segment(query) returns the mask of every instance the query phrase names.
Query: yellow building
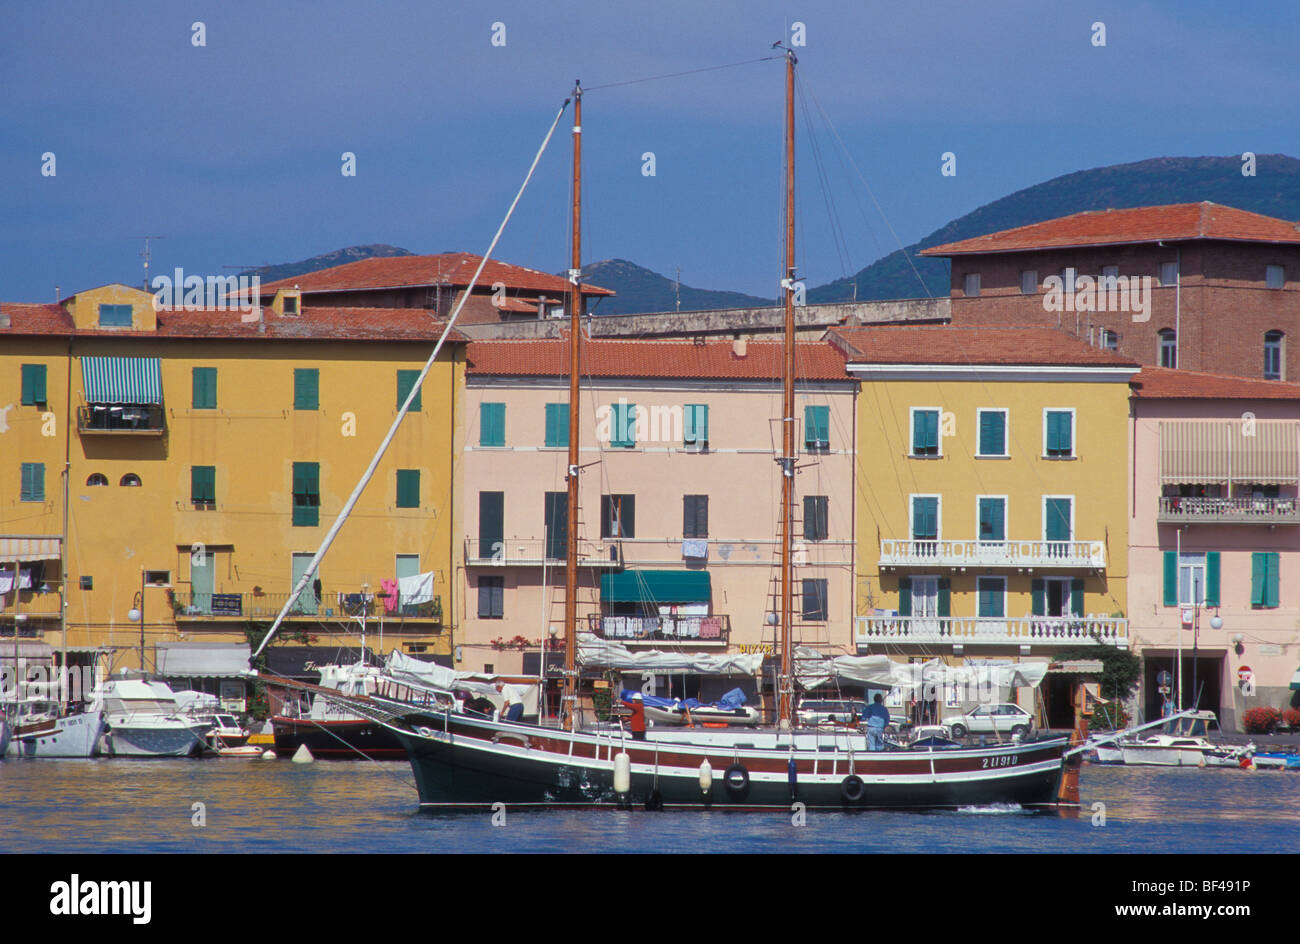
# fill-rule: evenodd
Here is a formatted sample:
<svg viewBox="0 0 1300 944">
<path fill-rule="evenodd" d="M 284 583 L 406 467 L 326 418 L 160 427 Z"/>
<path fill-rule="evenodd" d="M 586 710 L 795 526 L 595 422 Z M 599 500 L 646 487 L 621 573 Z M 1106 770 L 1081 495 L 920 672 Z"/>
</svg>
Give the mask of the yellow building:
<svg viewBox="0 0 1300 944">
<path fill-rule="evenodd" d="M 910 326 L 833 330 L 830 338 L 846 354 L 848 371 L 861 380 L 858 407 L 856 646 L 859 652 L 886 653 L 909 659 L 1050 659 L 1053 653 L 1098 642 L 1127 647 L 1128 382 L 1139 366 L 1050 328 Z"/>
<path fill-rule="evenodd" d="M 202 676 L 205 653 L 228 670 L 231 652 L 265 631 L 360 478 L 444 326 L 416 309 L 302 308 L 291 292 L 280 292 L 265 310 L 155 310 L 152 294 L 116 284 L 80 293 L 57 304 L 0 306 L 0 408 L 6 428 L 0 435 L 0 576 L 18 564 L 20 587 L 0 596 L 0 631 L 60 648 L 60 590 L 66 603 L 67 643 L 70 650 L 109 648 L 114 667 L 147 667 L 165 675 Z M 456 467 L 452 445 L 464 369 L 463 343 L 453 334 L 422 386 L 418 409 L 409 414 L 285 630 L 286 642 L 311 643 L 319 654 L 358 644 L 362 611 L 370 649 L 445 655 L 451 652 L 452 549 L 461 530 L 452 496 Z M 24 589 L 21 574 L 29 568 L 36 580 Z"/>
</svg>

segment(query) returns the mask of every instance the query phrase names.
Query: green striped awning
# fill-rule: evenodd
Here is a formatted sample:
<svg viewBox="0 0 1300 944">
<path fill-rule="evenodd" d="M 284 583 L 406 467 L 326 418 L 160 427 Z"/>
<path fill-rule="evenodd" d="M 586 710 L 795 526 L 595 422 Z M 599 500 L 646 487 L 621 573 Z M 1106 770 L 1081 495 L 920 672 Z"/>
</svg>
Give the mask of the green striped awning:
<svg viewBox="0 0 1300 944">
<path fill-rule="evenodd" d="M 710 601 L 711 593 L 710 574 L 706 571 L 670 571 L 635 570 L 601 574 L 601 601 L 608 603 L 647 603 L 651 604 L 706 603 Z"/>
<path fill-rule="evenodd" d="M 162 392 L 159 358 L 88 356 L 81 359 L 86 403 L 135 404 L 162 404 Z"/>
</svg>

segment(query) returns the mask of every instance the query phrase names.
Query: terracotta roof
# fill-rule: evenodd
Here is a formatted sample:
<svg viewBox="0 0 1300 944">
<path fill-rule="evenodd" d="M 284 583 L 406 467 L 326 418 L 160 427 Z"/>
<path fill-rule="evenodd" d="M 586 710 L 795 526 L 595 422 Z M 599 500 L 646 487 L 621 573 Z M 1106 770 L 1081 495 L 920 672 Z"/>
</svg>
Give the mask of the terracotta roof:
<svg viewBox="0 0 1300 944">
<path fill-rule="evenodd" d="M 923 256 L 949 256 L 974 253 L 1025 251 L 1039 249 L 1142 243 L 1164 240 L 1190 240 L 1197 239 L 1300 244 L 1300 231 L 1294 223 L 1206 201 L 1206 202 L 1084 212 L 929 248 L 921 251 Z"/>
<path fill-rule="evenodd" d="M 1130 381 L 1136 399 L 1267 399 L 1300 400 L 1300 384 L 1156 367 L 1146 367 Z"/>
<path fill-rule="evenodd" d="M 0 334 L 9 335 L 33 335 L 67 337 L 71 335 L 73 330 L 73 320 L 61 304 L 7 303 L 0 303 Z"/>
<path fill-rule="evenodd" d="M 738 355 L 732 341 L 646 340 L 597 340 L 585 341 L 582 348 L 582 376 L 591 377 L 737 379 L 781 379 L 783 363 L 781 342 L 749 341 L 744 344 L 744 356 Z M 567 376 L 569 367 L 569 343 L 567 339 L 507 341 L 472 341 L 467 348 L 467 372 L 473 376 Z M 799 342 L 796 351 L 796 372 L 799 380 L 847 380 L 844 357 L 826 342 Z"/>
<path fill-rule="evenodd" d="M 535 302 L 530 302 L 517 298 L 506 298 L 498 304 L 493 302 L 502 311 L 525 313 L 536 315 L 538 312 L 538 304 Z"/>
<path fill-rule="evenodd" d="M 281 288 L 298 287 L 303 293 L 429 286 L 440 284 L 462 287 L 468 285 L 482 257 L 473 253 L 458 252 L 445 254 L 370 258 L 262 284 L 263 298 Z M 503 282 L 508 289 L 544 293 L 558 298 L 566 292 L 569 284 L 565 278 L 528 268 L 490 259 L 476 285 L 486 289 L 496 282 Z M 585 283 L 581 288 L 586 295 L 614 295 L 613 291 Z"/>
<path fill-rule="evenodd" d="M 831 329 L 827 337 L 844 352 L 850 363 L 983 366 L 1063 366 L 1140 367 L 1138 363 L 1086 343 L 1058 328 L 1038 326 L 909 325 Z"/>
</svg>

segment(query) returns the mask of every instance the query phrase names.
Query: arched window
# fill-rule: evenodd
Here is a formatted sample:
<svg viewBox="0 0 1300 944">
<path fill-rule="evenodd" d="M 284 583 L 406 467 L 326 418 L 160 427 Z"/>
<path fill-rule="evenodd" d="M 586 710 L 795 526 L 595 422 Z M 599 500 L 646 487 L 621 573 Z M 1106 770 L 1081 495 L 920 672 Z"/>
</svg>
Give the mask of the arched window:
<svg viewBox="0 0 1300 944">
<path fill-rule="evenodd" d="M 1177 368 L 1177 340 L 1175 331 L 1167 328 L 1158 331 L 1158 362 L 1160 367 Z"/>
<path fill-rule="evenodd" d="M 1277 330 L 1273 330 L 1265 333 L 1264 354 L 1264 380 L 1284 380 L 1284 332 Z"/>
<path fill-rule="evenodd" d="M 140 477 L 133 473 L 128 473 L 122 477 L 119 484 L 125 487 L 138 487 L 142 485 Z"/>
<path fill-rule="evenodd" d="M 91 487 L 102 486 L 108 486 L 109 482 L 108 477 L 101 473 L 93 473 L 87 478 L 86 485 Z"/>
</svg>

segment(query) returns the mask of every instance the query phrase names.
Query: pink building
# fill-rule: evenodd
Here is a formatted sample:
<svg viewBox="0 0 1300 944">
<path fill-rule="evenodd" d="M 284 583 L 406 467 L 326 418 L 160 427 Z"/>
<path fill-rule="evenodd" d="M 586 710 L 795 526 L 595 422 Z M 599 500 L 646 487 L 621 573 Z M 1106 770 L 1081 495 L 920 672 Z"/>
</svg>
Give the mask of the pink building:
<svg viewBox="0 0 1300 944">
<path fill-rule="evenodd" d="M 657 648 L 711 653 L 772 652 L 776 627 L 768 620 L 777 594 L 780 479 L 781 344 L 763 341 L 594 341 L 583 344 L 579 618 L 583 629 L 636 650 Z M 462 469 L 465 534 L 461 566 L 457 669 L 536 673 L 543 639 L 552 652 L 563 643 L 569 354 L 567 340 L 473 342 L 468 352 Z M 797 353 L 798 468 L 795 573 L 796 639 L 826 650 L 852 652 L 854 540 L 854 408 L 856 383 L 846 375 L 843 356 L 825 342 L 800 342 Z M 658 680 L 658 693 L 712 698 L 738 681 L 682 676 Z"/>
<path fill-rule="evenodd" d="M 1300 385 L 1147 367 L 1135 378 L 1130 435 L 1132 457 L 1129 612 L 1132 645 L 1145 661 L 1138 705 L 1146 719 L 1158 718 L 1165 698 L 1189 706 L 1216 710 L 1224 730 L 1239 728 L 1241 712 L 1261 704 L 1283 709 L 1293 705 L 1292 679 L 1300 652 L 1300 506 Z M 1181 643 L 1181 681 L 1176 668 Z"/>
</svg>

